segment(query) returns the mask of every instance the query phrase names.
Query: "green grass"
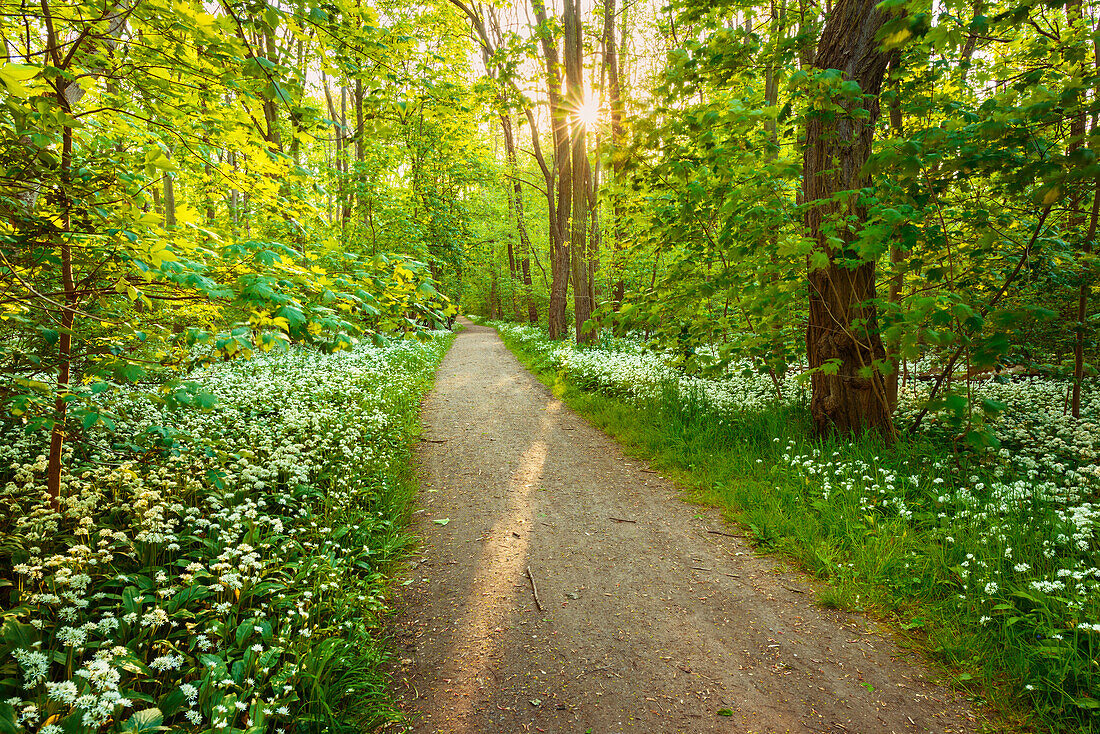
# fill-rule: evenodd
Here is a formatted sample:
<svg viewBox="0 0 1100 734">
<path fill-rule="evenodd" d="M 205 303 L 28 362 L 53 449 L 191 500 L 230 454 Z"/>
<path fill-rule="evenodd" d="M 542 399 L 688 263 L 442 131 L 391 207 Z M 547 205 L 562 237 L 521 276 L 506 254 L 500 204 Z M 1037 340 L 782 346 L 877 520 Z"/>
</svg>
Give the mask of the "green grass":
<svg viewBox="0 0 1100 734">
<path fill-rule="evenodd" d="M 926 437 L 906 437 L 890 448 L 870 437 L 851 442 L 814 440 L 807 409 L 789 406 L 772 412 L 719 416 L 700 403 L 684 402 L 670 391 L 649 401 L 629 402 L 580 387 L 549 363 L 544 352 L 525 351 L 522 344 L 506 338 L 506 345 L 566 404 L 621 442 L 628 454 L 645 459 L 686 488 L 685 500 L 720 509 L 725 519 L 742 527 L 758 550 L 786 559 L 819 581 L 816 601 L 825 608 L 866 613 L 901 633 L 903 643 L 923 653 L 940 670 L 942 679 L 985 701 L 992 710 L 986 731 L 1036 731 L 1053 729 L 1031 715 L 1007 672 L 1027 667 L 1007 659 L 1003 640 L 975 627 L 970 611 L 958 605 L 957 559 L 947 558 L 932 510 L 918 513 L 915 521 L 868 511 L 856 493 L 833 492 L 826 502 L 819 485 L 797 473 L 782 470 L 781 456 L 792 447 L 796 451 L 818 449 L 825 457 L 837 452 L 837 459 L 908 470 L 954 460 L 947 450 Z"/>
</svg>

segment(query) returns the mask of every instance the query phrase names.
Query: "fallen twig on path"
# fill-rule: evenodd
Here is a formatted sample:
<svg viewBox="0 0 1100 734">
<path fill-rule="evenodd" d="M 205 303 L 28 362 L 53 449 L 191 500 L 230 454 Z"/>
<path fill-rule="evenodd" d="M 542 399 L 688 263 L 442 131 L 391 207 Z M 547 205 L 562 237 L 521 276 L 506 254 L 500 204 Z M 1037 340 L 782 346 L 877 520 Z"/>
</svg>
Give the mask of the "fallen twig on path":
<svg viewBox="0 0 1100 734">
<path fill-rule="evenodd" d="M 531 583 L 534 601 L 539 612 L 543 613 L 543 608 L 538 596 L 536 583 L 530 568 L 529 565 L 526 569 L 527 575 Z"/>
<path fill-rule="evenodd" d="M 608 516 L 610 520 L 623 523 L 637 523 L 637 520 L 620 518 L 611 516 Z"/>
<path fill-rule="evenodd" d="M 442 440 L 430 439 L 423 437 L 418 437 L 421 442 L 437 443 L 439 444 L 448 442 L 446 440 Z"/>
<path fill-rule="evenodd" d="M 641 471 L 645 473 L 657 474 L 659 473 L 655 470 L 645 468 L 641 468 L 640 472 Z"/>
<path fill-rule="evenodd" d="M 713 569 L 706 568 L 700 567 L 691 567 L 691 570 L 696 571 L 701 571 L 714 573 L 718 573 L 731 578 L 740 579 L 740 575 L 731 574 L 724 572 L 717 571 Z"/>
<path fill-rule="evenodd" d="M 728 533 L 723 531 L 713 530 L 708 530 L 705 532 L 712 534 L 733 538 L 746 539 L 748 536 L 737 534 Z"/>
</svg>

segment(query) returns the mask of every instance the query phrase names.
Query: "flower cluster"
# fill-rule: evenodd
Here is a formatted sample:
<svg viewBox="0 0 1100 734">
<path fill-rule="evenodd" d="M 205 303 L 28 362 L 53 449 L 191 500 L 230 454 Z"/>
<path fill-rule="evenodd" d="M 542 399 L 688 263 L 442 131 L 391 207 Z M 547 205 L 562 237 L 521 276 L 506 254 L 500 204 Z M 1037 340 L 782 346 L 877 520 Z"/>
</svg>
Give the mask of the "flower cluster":
<svg viewBox="0 0 1100 734">
<path fill-rule="evenodd" d="M 321 671 L 333 669 L 333 650 L 379 648 L 372 631 L 382 606 L 387 568 L 407 541 L 400 532 L 405 490 L 400 486 L 420 398 L 447 346 L 440 334 L 425 342 L 407 341 L 327 355 L 303 349 L 218 365 L 189 376 L 191 389 L 217 396 L 216 406 L 203 411 L 125 391 L 103 406 L 119 417 L 114 432 L 95 427 L 66 451 L 59 511 L 45 493 L 47 436 L 15 425 L 0 426 L 0 550 L 11 569 L 10 603 L 1 605 L 0 667 L 13 671 L 0 684 L 0 729 L 18 732 L 102 731 L 168 726 L 174 731 L 289 731 L 347 695 L 341 688 L 322 707 L 316 698 L 328 696 Z"/>
</svg>

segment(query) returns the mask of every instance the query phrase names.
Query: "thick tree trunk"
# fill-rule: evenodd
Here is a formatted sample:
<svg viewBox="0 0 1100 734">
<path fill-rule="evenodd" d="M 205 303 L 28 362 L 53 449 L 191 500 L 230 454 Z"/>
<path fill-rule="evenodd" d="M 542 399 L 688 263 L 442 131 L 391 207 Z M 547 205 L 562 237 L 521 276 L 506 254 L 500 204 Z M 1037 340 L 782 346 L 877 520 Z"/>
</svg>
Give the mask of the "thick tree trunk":
<svg viewBox="0 0 1100 734">
<path fill-rule="evenodd" d="M 807 334 L 807 352 L 812 374 L 811 412 L 817 432 L 858 434 L 873 428 L 891 439 L 895 434 L 882 373 L 874 364 L 881 366 L 886 356 L 878 326 L 876 309 L 872 301 L 876 297 L 875 262 L 867 262 L 852 268 L 840 264 L 850 253 L 844 252 L 857 240 L 859 223 L 866 220 L 866 209 L 858 201 L 858 191 L 870 183 L 861 171 L 871 152 L 874 125 L 879 113 L 879 96 L 889 57 L 875 37 L 888 17 L 877 9 L 875 0 L 838 0 L 828 15 L 813 63 L 817 69 L 839 69 L 847 80 L 857 81 L 865 97 L 835 100 L 844 110 L 808 113 L 804 154 L 803 191 L 808 206 L 805 223 L 815 243 L 815 254 L 825 253 L 827 266 L 809 269 L 809 320 Z M 851 193 L 837 198 L 839 192 Z"/>
</svg>

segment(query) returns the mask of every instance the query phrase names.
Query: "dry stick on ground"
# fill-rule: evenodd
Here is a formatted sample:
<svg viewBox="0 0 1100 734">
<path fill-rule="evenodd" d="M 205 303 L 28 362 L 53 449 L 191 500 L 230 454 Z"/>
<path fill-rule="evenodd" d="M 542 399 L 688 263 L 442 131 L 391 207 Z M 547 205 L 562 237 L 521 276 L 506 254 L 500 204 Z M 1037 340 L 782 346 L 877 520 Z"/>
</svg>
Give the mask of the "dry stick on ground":
<svg viewBox="0 0 1100 734">
<path fill-rule="evenodd" d="M 626 519 L 610 516 L 609 515 L 609 519 L 617 522 L 626 523 L 637 523 L 637 520 L 630 519 Z"/>
<path fill-rule="evenodd" d="M 735 538 L 746 539 L 748 536 L 730 533 L 722 531 L 714 530 L 707 530 L 706 532 L 710 534 L 720 535 L 721 536 Z"/>
<path fill-rule="evenodd" d="M 536 583 L 530 568 L 529 565 L 526 569 L 527 575 L 531 583 L 534 601 L 539 612 L 543 613 L 543 608 L 538 596 Z"/>
<path fill-rule="evenodd" d="M 730 574 L 725 572 L 719 571 L 712 569 L 700 567 L 691 567 L 691 570 L 696 571 L 700 571 L 716 573 L 732 578 L 739 579 L 741 578 L 740 575 Z"/>
</svg>

